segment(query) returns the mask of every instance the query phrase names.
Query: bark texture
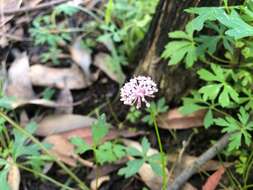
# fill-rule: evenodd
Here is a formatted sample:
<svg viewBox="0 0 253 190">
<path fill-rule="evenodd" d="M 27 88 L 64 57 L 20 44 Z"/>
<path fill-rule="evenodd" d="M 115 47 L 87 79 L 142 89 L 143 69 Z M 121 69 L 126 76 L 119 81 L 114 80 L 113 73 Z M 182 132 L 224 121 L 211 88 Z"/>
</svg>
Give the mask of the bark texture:
<svg viewBox="0 0 253 190">
<path fill-rule="evenodd" d="M 198 81 L 195 73 L 188 70 L 184 69 L 184 65 L 172 66 L 168 66 L 168 62 L 165 60 L 161 60 L 160 56 L 165 46 L 169 42 L 168 36 L 168 32 L 176 30 L 180 30 L 184 28 L 186 24 L 189 20 L 191 15 L 184 12 L 184 9 L 192 7 L 203 6 L 216 6 L 220 4 L 219 0 L 160 0 L 157 6 L 155 15 L 154 16 L 149 29 L 144 39 L 139 46 L 137 50 L 138 54 L 137 54 L 134 62 L 139 64 L 135 71 L 135 75 L 149 75 L 159 84 L 160 88 L 160 92 L 169 102 L 173 103 L 177 103 L 180 101 L 181 97 L 186 95 L 193 87 L 197 85 Z M 240 0 L 236 0 L 232 2 L 234 3 Z"/>
</svg>

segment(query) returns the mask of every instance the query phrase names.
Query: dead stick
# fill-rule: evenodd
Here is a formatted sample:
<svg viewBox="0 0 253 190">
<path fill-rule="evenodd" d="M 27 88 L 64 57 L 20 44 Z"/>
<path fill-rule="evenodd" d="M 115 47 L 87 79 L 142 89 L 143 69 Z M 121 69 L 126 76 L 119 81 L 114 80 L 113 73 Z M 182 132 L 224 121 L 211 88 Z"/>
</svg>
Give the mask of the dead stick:
<svg viewBox="0 0 253 190">
<path fill-rule="evenodd" d="M 210 148 L 205 152 L 197 159 L 194 162 L 191 166 L 183 170 L 179 176 L 177 176 L 172 184 L 168 186 L 167 190 L 179 190 L 185 182 L 187 182 L 189 178 L 193 175 L 198 172 L 199 168 L 208 161 L 215 157 L 216 155 L 228 145 L 231 134 L 226 134 Z"/>
<path fill-rule="evenodd" d="M 50 1 L 46 3 L 40 4 L 38 6 L 34 7 L 24 7 L 17 9 L 13 10 L 3 11 L 3 14 L 6 15 L 10 15 L 22 13 L 27 12 L 43 9 L 56 5 L 67 2 L 68 1 L 70 0 L 56 0 L 54 1 Z"/>
</svg>

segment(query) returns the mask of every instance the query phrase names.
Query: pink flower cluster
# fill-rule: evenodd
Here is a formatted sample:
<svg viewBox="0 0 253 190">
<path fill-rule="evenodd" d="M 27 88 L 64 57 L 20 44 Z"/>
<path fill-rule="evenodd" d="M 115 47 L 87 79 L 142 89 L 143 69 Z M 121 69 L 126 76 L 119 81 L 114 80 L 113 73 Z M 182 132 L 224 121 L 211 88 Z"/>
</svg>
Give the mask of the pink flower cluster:
<svg viewBox="0 0 253 190">
<path fill-rule="evenodd" d="M 154 93 L 158 92 L 157 86 L 155 82 L 149 77 L 142 76 L 138 76 L 133 78 L 128 82 L 126 83 L 125 84 L 121 89 L 121 98 L 120 100 L 124 102 L 124 104 L 128 105 L 132 105 L 136 104 L 136 108 L 138 109 L 141 107 L 141 103 L 144 102 L 148 108 L 150 105 L 145 98 L 146 97 L 154 97 Z"/>
</svg>

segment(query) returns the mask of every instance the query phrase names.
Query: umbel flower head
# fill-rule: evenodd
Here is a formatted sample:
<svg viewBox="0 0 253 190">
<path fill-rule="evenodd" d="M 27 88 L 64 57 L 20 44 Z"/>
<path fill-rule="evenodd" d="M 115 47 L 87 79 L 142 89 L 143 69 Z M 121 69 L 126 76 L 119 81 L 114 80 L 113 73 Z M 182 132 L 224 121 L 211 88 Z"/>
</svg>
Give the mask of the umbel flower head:
<svg viewBox="0 0 253 190">
<path fill-rule="evenodd" d="M 138 110 L 141 106 L 142 102 L 144 102 L 148 108 L 150 105 L 146 99 L 145 97 L 154 97 L 154 93 L 158 92 L 157 86 L 155 82 L 150 78 L 152 77 L 138 76 L 133 78 L 128 82 L 126 83 L 125 84 L 121 89 L 121 99 L 119 99 L 125 103 L 123 104 L 130 105 L 136 105 L 136 107 Z"/>
</svg>

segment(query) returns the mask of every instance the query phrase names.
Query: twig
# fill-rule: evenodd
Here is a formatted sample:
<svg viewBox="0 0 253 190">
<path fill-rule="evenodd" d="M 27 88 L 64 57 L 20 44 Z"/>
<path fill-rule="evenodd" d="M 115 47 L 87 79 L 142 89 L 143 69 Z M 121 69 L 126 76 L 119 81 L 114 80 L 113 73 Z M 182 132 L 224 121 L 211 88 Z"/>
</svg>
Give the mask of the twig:
<svg viewBox="0 0 253 190">
<path fill-rule="evenodd" d="M 3 15 L 10 15 L 17 14 L 25 12 L 29 12 L 37 10 L 43 9 L 54 6 L 55 5 L 56 5 L 67 2 L 68 1 L 70 0 L 56 0 L 54 1 L 50 1 L 46 3 L 40 4 L 38 6 L 34 7 L 26 6 L 28 7 L 23 7 L 18 9 L 3 11 Z"/>
<path fill-rule="evenodd" d="M 194 174 L 196 173 L 201 166 L 214 157 L 222 150 L 228 145 L 229 139 L 231 135 L 229 132 L 228 134 L 226 134 L 215 144 L 205 152 L 197 159 L 194 162 L 189 168 L 184 169 L 180 175 L 176 177 L 173 183 L 169 186 L 168 186 L 167 190 L 179 190 L 184 183 Z"/>
</svg>

